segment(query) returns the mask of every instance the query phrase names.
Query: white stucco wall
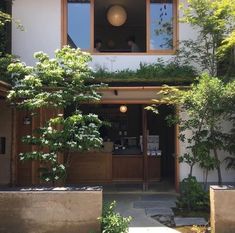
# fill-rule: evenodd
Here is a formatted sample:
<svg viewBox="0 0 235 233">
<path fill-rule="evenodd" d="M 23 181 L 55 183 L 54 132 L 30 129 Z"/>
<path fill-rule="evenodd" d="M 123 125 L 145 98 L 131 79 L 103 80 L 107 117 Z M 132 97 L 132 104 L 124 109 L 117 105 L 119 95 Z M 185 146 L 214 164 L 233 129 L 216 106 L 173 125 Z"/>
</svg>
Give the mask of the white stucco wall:
<svg viewBox="0 0 235 233">
<path fill-rule="evenodd" d="M 221 166 L 221 170 L 223 182 L 228 183 L 235 183 L 235 170 L 227 170 L 226 167 L 226 163 L 223 162 Z M 185 163 L 180 163 L 179 168 L 180 166 L 180 181 L 181 181 L 188 176 L 190 169 L 190 167 Z M 199 182 L 203 182 L 204 180 L 204 174 L 202 169 L 197 165 L 193 168 L 193 176 L 196 176 Z M 217 183 L 218 179 L 217 171 L 215 170 L 213 171 L 209 171 L 208 178 L 208 182 L 211 183 Z M 182 155 L 187 152 L 190 152 L 187 148 L 188 144 L 186 142 L 184 143 L 180 142 L 180 155 Z M 222 127 L 225 132 L 229 132 L 231 128 L 231 123 L 229 122 L 223 122 L 223 123 Z M 223 151 L 219 151 L 219 155 L 220 161 L 223 161 L 229 154 Z M 185 112 L 181 112 L 181 116 L 183 119 L 187 119 L 187 116 Z M 185 134 L 186 138 L 189 138 L 191 133 L 190 131 L 186 131 Z"/>
<path fill-rule="evenodd" d="M 61 44 L 61 0 L 20 0 L 14 0 L 13 3 L 12 12 L 14 19 L 20 20 L 24 28 L 24 31 L 17 30 L 14 24 L 12 30 L 12 50 L 13 54 L 18 55 L 21 59 L 29 65 L 33 65 L 34 61 L 33 54 L 38 51 L 43 51 L 47 53 L 51 56 L 53 56 L 54 50 L 60 48 Z"/>
<path fill-rule="evenodd" d="M 13 7 L 13 17 L 21 22 L 24 27 L 24 31 L 17 30 L 14 24 L 13 26 L 12 33 L 12 52 L 20 57 L 22 61 L 29 65 L 33 65 L 34 61 L 33 54 L 38 51 L 43 51 L 53 56 L 53 51 L 61 47 L 61 0 L 19 0 L 14 0 Z M 129 54 L 127 55 L 93 55 L 93 61 L 91 64 L 92 67 L 104 67 L 112 71 L 126 69 L 137 69 L 140 63 L 153 63 L 157 61 L 157 58 L 161 58 L 167 61 L 172 58 L 172 56 L 166 55 L 133 55 Z M 194 37 L 195 33 L 188 25 L 180 23 L 179 26 L 179 40 L 182 40 Z M 180 2 L 186 1 L 185 0 L 181 0 Z"/>
</svg>

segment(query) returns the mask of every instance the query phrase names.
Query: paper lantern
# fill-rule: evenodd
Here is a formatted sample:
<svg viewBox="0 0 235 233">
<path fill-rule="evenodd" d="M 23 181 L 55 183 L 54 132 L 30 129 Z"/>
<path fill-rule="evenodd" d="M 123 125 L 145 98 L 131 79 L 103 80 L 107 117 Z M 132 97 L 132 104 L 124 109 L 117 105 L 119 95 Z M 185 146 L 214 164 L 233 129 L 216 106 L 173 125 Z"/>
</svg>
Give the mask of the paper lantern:
<svg viewBox="0 0 235 233">
<path fill-rule="evenodd" d="M 120 112 L 125 113 L 127 112 L 127 106 L 126 105 L 122 105 L 121 107 L 120 105 Z"/>
<path fill-rule="evenodd" d="M 121 26 L 125 23 L 127 18 L 127 14 L 125 10 L 122 6 L 117 5 L 113 5 L 115 6 L 110 7 L 107 13 L 107 19 L 110 24 L 117 27 L 120 26 Z"/>
</svg>

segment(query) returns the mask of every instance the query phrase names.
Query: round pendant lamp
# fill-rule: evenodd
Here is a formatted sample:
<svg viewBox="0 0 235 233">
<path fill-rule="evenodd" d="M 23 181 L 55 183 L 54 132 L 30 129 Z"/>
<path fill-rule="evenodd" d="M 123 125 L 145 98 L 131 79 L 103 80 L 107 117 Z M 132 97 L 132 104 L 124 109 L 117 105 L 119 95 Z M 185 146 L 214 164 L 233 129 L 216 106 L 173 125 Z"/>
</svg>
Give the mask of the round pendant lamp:
<svg viewBox="0 0 235 233">
<path fill-rule="evenodd" d="M 125 105 L 121 105 L 119 110 L 121 111 L 119 112 L 126 113 L 127 111 L 127 106 Z"/>
<path fill-rule="evenodd" d="M 125 23 L 127 19 L 127 15 L 126 11 L 123 7 L 118 5 L 113 5 L 115 6 L 110 7 L 107 13 L 107 19 L 109 23 L 113 26 L 117 27 L 121 26 Z"/>
</svg>

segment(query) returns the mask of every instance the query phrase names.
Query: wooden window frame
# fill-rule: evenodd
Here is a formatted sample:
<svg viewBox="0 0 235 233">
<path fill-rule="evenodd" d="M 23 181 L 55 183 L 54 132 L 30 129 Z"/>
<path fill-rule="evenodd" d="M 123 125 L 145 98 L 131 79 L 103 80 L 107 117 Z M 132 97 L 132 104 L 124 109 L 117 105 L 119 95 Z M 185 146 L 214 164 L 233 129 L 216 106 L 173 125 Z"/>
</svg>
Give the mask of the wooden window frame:
<svg viewBox="0 0 235 233">
<path fill-rule="evenodd" d="M 91 4 L 90 11 L 91 16 L 90 25 L 90 49 L 88 50 L 83 50 L 89 52 L 93 55 L 148 55 L 174 55 L 176 52 L 178 48 L 179 33 L 178 10 L 179 0 L 173 0 L 173 16 L 174 14 L 173 21 L 173 49 L 161 50 L 150 50 L 150 25 L 150 1 L 152 0 L 146 0 L 146 52 L 127 52 L 123 53 L 113 52 L 109 53 L 101 52 L 98 53 L 93 51 L 94 43 L 94 4 L 95 0 L 90 0 L 90 6 Z M 67 0 L 61 0 L 61 46 L 67 45 L 68 17 L 68 11 Z"/>
</svg>

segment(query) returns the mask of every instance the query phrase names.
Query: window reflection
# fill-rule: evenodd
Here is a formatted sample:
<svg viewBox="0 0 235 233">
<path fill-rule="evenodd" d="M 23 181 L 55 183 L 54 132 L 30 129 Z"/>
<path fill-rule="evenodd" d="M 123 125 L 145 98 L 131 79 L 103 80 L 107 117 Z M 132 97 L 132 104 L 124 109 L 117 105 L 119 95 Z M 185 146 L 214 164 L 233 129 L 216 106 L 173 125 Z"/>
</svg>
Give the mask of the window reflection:
<svg viewBox="0 0 235 233">
<path fill-rule="evenodd" d="M 173 49 L 173 1 L 171 0 L 151 0 L 150 7 L 150 25 L 151 23 L 150 30 L 150 50 L 166 50 Z"/>
<path fill-rule="evenodd" d="M 68 44 L 72 47 L 76 48 L 78 47 L 82 49 L 90 49 L 90 1 L 88 0 L 69 0 L 68 3 Z"/>
</svg>

